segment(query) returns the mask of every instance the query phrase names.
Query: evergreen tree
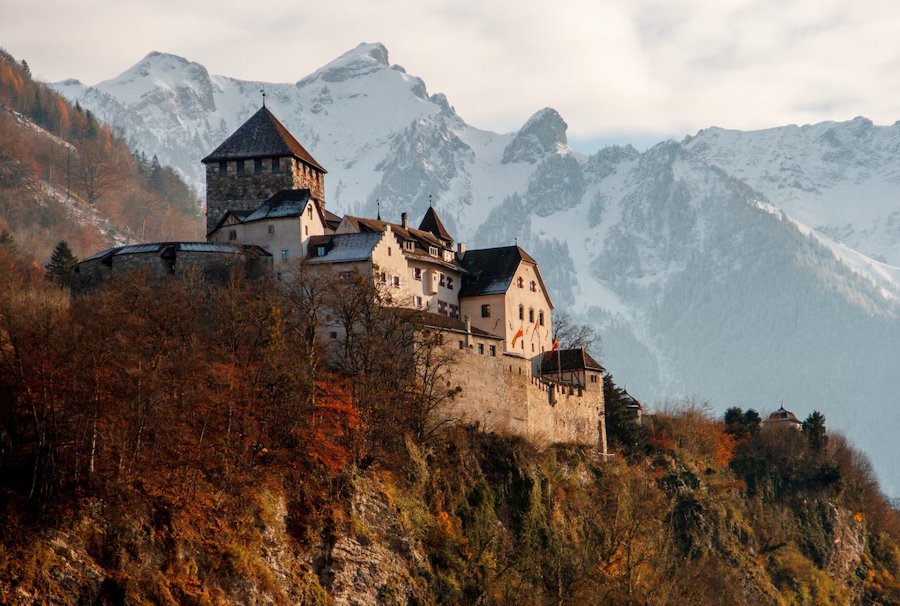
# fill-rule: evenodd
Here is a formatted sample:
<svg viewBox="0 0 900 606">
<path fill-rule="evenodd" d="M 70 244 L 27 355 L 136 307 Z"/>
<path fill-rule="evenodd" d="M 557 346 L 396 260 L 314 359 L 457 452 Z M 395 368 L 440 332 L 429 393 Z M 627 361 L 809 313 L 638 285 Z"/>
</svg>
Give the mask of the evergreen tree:
<svg viewBox="0 0 900 606">
<path fill-rule="evenodd" d="M 628 407 L 636 402 L 625 390 L 614 383 L 611 374 L 607 373 L 603 378 L 603 383 L 607 433 L 608 438 L 611 442 L 620 446 L 626 456 L 639 455 L 645 453 L 647 440 L 647 429 L 636 420 L 634 410 Z"/>
<path fill-rule="evenodd" d="M 813 411 L 804 421 L 802 425 L 803 434 L 806 436 L 809 447 L 814 453 L 820 453 L 824 451 L 828 440 L 826 433 L 825 418 L 819 411 Z"/>
<path fill-rule="evenodd" d="M 73 278 L 72 269 L 78 261 L 72 252 L 66 241 L 63 240 L 58 243 L 54 249 L 49 262 L 46 266 L 46 278 L 60 286 L 70 288 L 73 284 Z"/>
</svg>

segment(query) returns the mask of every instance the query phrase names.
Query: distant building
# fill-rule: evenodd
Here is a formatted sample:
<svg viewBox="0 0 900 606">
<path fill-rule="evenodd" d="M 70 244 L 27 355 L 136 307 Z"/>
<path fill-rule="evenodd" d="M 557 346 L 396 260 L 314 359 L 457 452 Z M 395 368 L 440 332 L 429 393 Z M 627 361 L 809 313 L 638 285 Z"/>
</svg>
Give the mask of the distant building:
<svg viewBox="0 0 900 606">
<path fill-rule="evenodd" d="M 763 422 L 763 426 L 768 428 L 783 427 L 789 427 L 793 429 L 800 430 L 802 429 L 802 424 L 793 413 L 787 410 L 781 405 L 779 409 L 769 415 L 769 417 Z"/>
</svg>

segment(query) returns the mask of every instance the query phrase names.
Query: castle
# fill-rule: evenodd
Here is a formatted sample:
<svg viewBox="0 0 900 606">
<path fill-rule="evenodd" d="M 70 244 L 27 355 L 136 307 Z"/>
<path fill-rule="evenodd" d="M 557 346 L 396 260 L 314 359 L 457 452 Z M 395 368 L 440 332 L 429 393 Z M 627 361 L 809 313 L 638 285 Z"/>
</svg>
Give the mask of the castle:
<svg viewBox="0 0 900 606">
<path fill-rule="evenodd" d="M 207 202 L 207 243 L 174 242 L 125 246 L 97 253 L 78 265 L 76 282 L 82 290 L 91 288 L 116 272 L 141 266 L 157 276 L 181 274 L 199 269 L 214 279 L 238 269 L 252 276 L 272 272 L 279 278 L 289 273 L 290 263 L 299 258 L 330 273 L 336 278 L 356 271 L 390 291 L 397 304 L 422 310 L 425 324 L 445 334 L 444 346 L 455 350 L 449 380 L 463 391 L 447 415 L 483 426 L 486 430 L 508 432 L 538 440 L 588 443 L 606 453 L 602 368 L 585 350 L 554 350 L 552 327 L 553 304 L 536 261 L 517 245 L 468 251 L 450 235 L 432 206 L 414 228 L 404 212 L 397 223 L 348 215 L 341 217 L 325 209 L 325 170 L 265 106 L 261 108 L 202 161 L 206 168 Z M 326 325 L 323 339 L 337 337 Z"/>
</svg>

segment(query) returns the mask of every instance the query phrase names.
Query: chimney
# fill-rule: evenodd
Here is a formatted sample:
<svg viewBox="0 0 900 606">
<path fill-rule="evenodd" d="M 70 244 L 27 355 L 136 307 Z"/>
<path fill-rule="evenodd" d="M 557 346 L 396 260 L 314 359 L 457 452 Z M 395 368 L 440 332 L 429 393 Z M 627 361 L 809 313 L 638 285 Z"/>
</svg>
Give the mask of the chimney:
<svg viewBox="0 0 900 606">
<path fill-rule="evenodd" d="M 406 212 L 402 212 L 404 213 L 401 213 L 401 224 L 404 229 L 408 229 L 408 216 Z"/>
<path fill-rule="evenodd" d="M 457 246 L 458 250 L 457 251 L 457 256 L 459 259 L 463 259 L 465 255 L 467 248 L 465 243 L 464 243 L 459 242 Z"/>
</svg>

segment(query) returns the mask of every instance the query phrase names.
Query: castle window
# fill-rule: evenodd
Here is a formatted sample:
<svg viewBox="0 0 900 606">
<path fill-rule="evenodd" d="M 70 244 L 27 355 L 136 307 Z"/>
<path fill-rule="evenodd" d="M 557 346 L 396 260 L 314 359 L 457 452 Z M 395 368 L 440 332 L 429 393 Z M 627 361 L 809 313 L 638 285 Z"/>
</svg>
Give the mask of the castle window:
<svg viewBox="0 0 900 606">
<path fill-rule="evenodd" d="M 439 285 L 443 287 L 444 286 L 446 285 L 445 275 L 442 273 L 440 273 L 439 276 Z"/>
<path fill-rule="evenodd" d="M 447 282 L 446 286 L 449 290 L 453 290 L 454 286 L 453 285 L 453 278 L 450 276 L 447 277 Z"/>
<path fill-rule="evenodd" d="M 414 241 L 408 240 L 404 242 L 404 247 L 405 249 L 410 251 L 414 250 Z"/>
<path fill-rule="evenodd" d="M 539 320 L 540 327 L 545 325 L 544 317 L 544 313 L 543 311 L 539 311 L 539 316 L 538 314 Z"/>
<path fill-rule="evenodd" d="M 491 317 L 491 309 L 490 304 L 483 304 L 481 307 L 481 317 Z"/>
<path fill-rule="evenodd" d="M 326 247 L 324 246 L 318 246 L 317 249 L 317 256 L 325 256 L 326 252 Z"/>
<path fill-rule="evenodd" d="M 275 227 L 273 224 L 269 224 L 271 225 L 268 225 L 268 233 L 270 234 L 274 234 L 275 232 Z"/>
<path fill-rule="evenodd" d="M 438 255 L 438 248 L 434 246 L 430 246 L 429 249 L 429 255 L 437 257 Z"/>
<path fill-rule="evenodd" d="M 484 345 L 483 343 L 479 343 L 478 346 L 478 354 L 480 355 L 484 355 Z"/>
<path fill-rule="evenodd" d="M 489 345 L 489 356 L 495 357 L 496 355 L 496 346 L 494 345 Z"/>
<path fill-rule="evenodd" d="M 289 250 L 287 249 L 281 251 L 281 256 L 282 260 L 287 260 L 289 257 Z"/>
<path fill-rule="evenodd" d="M 524 307 L 523 305 L 519 305 L 518 312 L 519 310 L 519 318 L 520 320 L 524 320 Z"/>
<path fill-rule="evenodd" d="M 421 281 L 422 279 L 422 269 L 417 267 L 413 268 L 413 275 L 415 280 Z"/>
<path fill-rule="evenodd" d="M 532 292 L 536 292 L 537 290 L 535 281 L 531 281 L 530 284 L 530 289 Z"/>
<path fill-rule="evenodd" d="M 304 226 L 304 232 L 307 237 L 309 234 L 308 229 L 308 225 L 306 226 Z"/>
<path fill-rule="evenodd" d="M 330 338 L 334 340 L 335 339 L 337 339 L 337 332 L 335 331 L 331 331 L 330 334 Z"/>
<path fill-rule="evenodd" d="M 229 241 L 233 241 L 237 239 L 237 235 L 236 230 L 231 230 L 229 231 L 229 235 L 228 237 Z"/>
<path fill-rule="evenodd" d="M 459 340 L 458 342 L 458 346 L 460 350 L 466 349 L 465 348 L 464 342 L 463 340 Z"/>
<path fill-rule="evenodd" d="M 438 300 L 438 313 L 442 315 L 446 314 L 447 305 L 446 302 Z"/>
<path fill-rule="evenodd" d="M 310 204 L 308 207 L 308 218 L 311 219 L 312 219 L 313 211 L 312 207 Z"/>
<path fill-rule="evenodd" d="M 521 277 L 520 276 L 517 280 L 517 285 L 519 288 L 523 288 L 524 286 L 524 279 Z"/>
<path fill-rule="evenodd" d="M 263 164 L 262 159 L 256 158 L 258 159 L 254 159 L 254 175 L 261 175 L 263 171 Z"/>
<path fill-rule="evenodd" d="M 530 308 L 529 311 L 528 318 L 530 323 L 534 323 L 534 310 Z"/>
<path fill-rule="evenodd" d="M 393 276 L 393 287 L 396 288 L 400 288 L 400 277 L 398 276 Z"/>
<path fill-rule="evenodd" d="M 420 296 L 415 296 L 415 303 L 416 307 L 422 307 L 423 305 L 423 298 Z"/>
<path fill-rule="evenodd" d="M 458 318 L 459 314 L 458 312 L 459 310 L 458 306 L 454 305 L 455 304 L 450 304 L 449 308 L 450 312 L 450 316 L 454 318 Z"/>
<path fill-rule="evenodd" d="M 387 276 L 385 272 L 381 272 L 379 277 L 380 281 L 382 284 L 386 284 L 387 282 Z"/>
<path fill-rule="evenodd" d="M 239 176 L 243 176 L 245 173 L 245 169 L 244 160 L 237 160 L 236 165 L 236 174 Z"/>
<path fill-rule="evenodd" d="M 271 169 L 273 174 L 276 174 L 281 172 L 281 167 L 280 158 L 272 158 L 271 163 Z"/>
<path fill-rule="evenodd" d="M 227 176 L 227 161 L 224 161 L 224 160 L 219 162 L 219 177 L 223 177 Z"/>
</svg>

